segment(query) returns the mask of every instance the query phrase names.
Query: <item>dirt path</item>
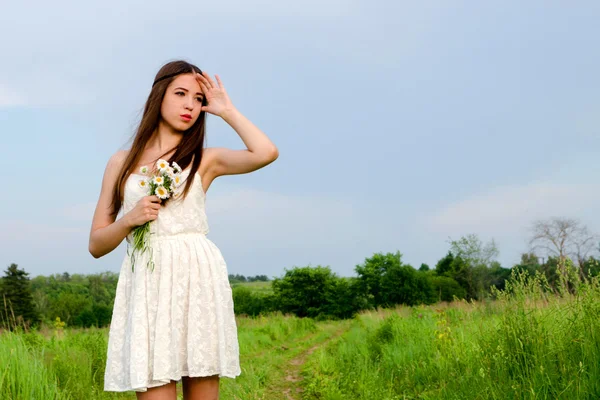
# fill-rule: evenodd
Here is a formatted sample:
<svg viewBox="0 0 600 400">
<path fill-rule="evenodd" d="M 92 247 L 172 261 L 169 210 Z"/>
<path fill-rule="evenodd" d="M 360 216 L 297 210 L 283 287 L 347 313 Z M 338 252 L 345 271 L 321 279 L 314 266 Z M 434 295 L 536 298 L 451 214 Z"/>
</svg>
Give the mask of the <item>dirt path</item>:
<svg viewBox="0 0 600 400">
<path fill-rule="evenodd" d="M 320 348 L 327 346 L 332 341 L 338 338 L 349 329 L 349 325 L 345 324 L 341 326 L 322 342 L 317 343 L 291 360 L 286 367 L 285 376 L 285 382 L 280 386 L 281 393 L 285 396 L 282 398 L 289 400 L 299 400 L 302 389 L 299 382 L 302 381 L 301 371 L 302 367 L 310 355 Z"/>
<path fill-rule="evenodd" d="M 282 345 L 278 347 L 283 350 L 289 350 L 290 347 L 293 346 L 297 345 L 299 343 L 304 343 L 310 341 L 316 336 L 320 333 L 317 330 L 316 332 L 312 332 L 303 337 L 295 339 L 290 343 L 282 344 Z M 257 358 L 261 358 L 268 354 L 273 349 L 266 349 L 261 352 L 257 354 L 254 354 L 253 357 Z"/>
</svg>

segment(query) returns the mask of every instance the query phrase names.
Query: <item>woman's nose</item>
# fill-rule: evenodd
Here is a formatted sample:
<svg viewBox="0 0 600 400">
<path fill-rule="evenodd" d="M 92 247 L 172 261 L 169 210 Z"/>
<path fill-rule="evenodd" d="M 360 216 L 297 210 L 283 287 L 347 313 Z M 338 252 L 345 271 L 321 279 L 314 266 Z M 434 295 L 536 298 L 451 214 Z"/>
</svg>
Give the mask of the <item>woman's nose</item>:
<svg viewBox="0 0 600 400">
<path fill-rule="evenodd" d="M 192 111 L 194 106 L 193 103 L 193 98 L 187 98 L 185 104 L 185 108 L 191 111 L 191 109 Z"/>
</svg>

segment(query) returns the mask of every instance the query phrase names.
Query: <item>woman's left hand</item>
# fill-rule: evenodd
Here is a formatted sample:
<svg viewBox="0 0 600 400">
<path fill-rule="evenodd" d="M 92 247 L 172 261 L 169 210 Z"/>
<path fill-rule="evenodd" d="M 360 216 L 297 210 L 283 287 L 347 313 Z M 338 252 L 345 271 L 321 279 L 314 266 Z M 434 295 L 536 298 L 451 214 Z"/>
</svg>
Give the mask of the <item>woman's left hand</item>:
<svg viewBox="0 0 600 400">
<path fill-rule="evenodd" d="M 218 84 L 213 81 L 207 73 L 203 71 L 202 75 L 198 73 L 195 74 L 197 80 L 205 96 L 207 104 L 206 106 L 202 106 L 201 110 L 215 115 L 223 117 L 224 113 L 235 109 L 218 75 L 215 75 Z"/>
</svg>

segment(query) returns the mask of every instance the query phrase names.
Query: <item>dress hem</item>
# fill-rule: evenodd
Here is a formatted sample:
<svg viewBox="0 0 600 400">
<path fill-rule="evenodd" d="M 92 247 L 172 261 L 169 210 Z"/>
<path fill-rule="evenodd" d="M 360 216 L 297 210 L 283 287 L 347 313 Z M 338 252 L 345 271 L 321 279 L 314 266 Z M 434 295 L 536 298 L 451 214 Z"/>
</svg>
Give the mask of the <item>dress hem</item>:
<svg viewBox="0 0 600 400">
<path fill-rule="evenodd" d="M 238 376 L 240 376 L 241 372 L 235 373 L 208 373 L 194 374 L 190 375 L 187 371 L 182 371 L 178 376 L 172 377 L 167 377 L 154 379 L 152 383 L 145 386 L 129 387 L 126 388 L 117 386 L 105 386 L 103 392 L 126 392 L 131 391 L 142 392 L 146 392 L 148 389 L 161 386 L 170 383 L 171 381 L 175 381 L 179 382 L 183 377 L 207 377 L 217 375 L 221 378 L 230 378 L 234 379 Z"/>
</svg>

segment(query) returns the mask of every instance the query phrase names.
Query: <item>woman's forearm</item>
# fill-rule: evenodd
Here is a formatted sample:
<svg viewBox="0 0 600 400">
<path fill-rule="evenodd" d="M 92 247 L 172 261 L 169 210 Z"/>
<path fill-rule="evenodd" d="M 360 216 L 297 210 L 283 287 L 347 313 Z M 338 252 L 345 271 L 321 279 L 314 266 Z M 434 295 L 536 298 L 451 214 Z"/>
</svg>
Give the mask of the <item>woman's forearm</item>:
<svg viewBox="0 0 600 400">
<path fill-rule="evenodd" d="M 114 222 L 106 227 L 98 228 L 90 234 L 89 251 L 94 258 L 99 258 L 113 251 L 123 240 L 130 232 L 133 227 L 128 222 L 126 217 L 124 216 Z"/>
</svg>

